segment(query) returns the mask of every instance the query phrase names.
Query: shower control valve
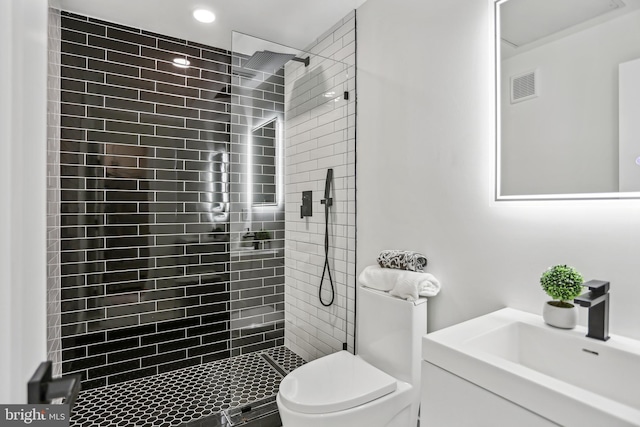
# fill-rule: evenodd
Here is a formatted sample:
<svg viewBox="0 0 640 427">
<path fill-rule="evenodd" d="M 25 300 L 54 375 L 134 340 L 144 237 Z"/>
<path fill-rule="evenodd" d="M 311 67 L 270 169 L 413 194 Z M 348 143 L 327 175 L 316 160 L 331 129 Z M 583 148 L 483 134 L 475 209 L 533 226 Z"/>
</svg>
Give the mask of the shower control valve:
<svg viewBox="0 0 640 427">
<path fill-rule="evenodd" d="M 303 218 L 308 216 L 312 216 L 313 212 L 312 211 L 312 191 L 303 191 L 302 194 L 302 204 L 300 207 L 300 218 Z"/>
</svg>

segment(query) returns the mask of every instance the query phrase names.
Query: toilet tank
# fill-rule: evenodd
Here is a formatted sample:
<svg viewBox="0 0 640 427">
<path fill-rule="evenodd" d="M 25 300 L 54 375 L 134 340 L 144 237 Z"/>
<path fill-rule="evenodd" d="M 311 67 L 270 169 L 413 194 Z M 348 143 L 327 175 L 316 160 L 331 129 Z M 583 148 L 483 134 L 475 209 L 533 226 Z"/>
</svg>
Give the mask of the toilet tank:
<svg viewBox="0 0 640 427">
<path fill-rule="evenodd" d="M 427 300 L 423 298 L 412 302 L 394 297 L 385 292 L 359 286 L 358 291 L 356 313 L 356 353 L 364 360 L 396 378 L 418 387 L 420 383 L 421 355 L 421 337 L 427 333 Z"/>
</svg>

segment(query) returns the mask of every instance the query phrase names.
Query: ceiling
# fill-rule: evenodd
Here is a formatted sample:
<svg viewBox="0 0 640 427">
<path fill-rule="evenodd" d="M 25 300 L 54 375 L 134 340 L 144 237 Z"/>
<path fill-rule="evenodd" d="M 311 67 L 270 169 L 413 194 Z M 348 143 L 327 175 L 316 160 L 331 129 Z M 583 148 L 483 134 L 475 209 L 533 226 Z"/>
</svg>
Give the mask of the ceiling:
<svg viewBox="0 0 640 427">
<path fill-rule="evenodd" d="M 567 36 L 590 28 L 607 21 L 635 11 L 640 7 L 640 0 L 509 0 L 500 2 L 500 36 L 502 40 L 501 55 L 504 59 Z"/>
<path fill-rule="evenodd" d="M 501 23 L 501 38 L 514 46 L 521 46 L 574 26 L 624 6 L 623 2 L 611 0 L 513 0 L 502 3 L 500 7 Z"/>
<path fill-rule="evenodd" d="M 231 32 L 236 31 L 254 36 L 299 49 L 303 49 L 352 10 L 363 4 L 367 0 L 51 0 L 52 5 L 67 11 L 175 37 L 225 49 L 231 50 Z M 216 20 L 211 24 L 205 24 L 195 21 L 192 16 L 192 11 L 198 8 L 208 8 L 216 14 Z"/>
</svg>

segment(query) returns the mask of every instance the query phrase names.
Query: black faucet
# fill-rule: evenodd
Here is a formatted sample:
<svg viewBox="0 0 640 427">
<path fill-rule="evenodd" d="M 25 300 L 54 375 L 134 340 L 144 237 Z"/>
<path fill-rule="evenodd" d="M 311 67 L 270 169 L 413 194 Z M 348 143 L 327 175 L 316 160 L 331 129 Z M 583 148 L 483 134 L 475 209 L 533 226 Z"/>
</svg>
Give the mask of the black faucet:
<svg viewBox="0 0 640 427">
<path fill-rule="evenodd" d="M 592 338 L 604 341 L 609 339 L 608 331 L 609 319 L 609 290 L 610 286 L 609 282 L 598 280 L 592 280 L 585 283 L 583 286 L 588 287 L 591 292 L 581 295 L 574 299 L 574 302 L 583 307 L 589 307 L 588 318 L 588 332 L 586 336 Z"/>
</svg>

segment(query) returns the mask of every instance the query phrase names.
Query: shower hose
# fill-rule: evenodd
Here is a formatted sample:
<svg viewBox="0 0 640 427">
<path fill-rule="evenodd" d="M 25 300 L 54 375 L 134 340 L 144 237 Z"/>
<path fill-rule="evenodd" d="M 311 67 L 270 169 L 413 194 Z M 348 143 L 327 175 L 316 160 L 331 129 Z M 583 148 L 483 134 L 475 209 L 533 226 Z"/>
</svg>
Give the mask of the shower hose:
<svg viewBox="0 0 640 427">
<path fill-rule="evenodd" d="M 332 305 L 334 301 L 335 295 L 335 290 L 331 273 L 329 262 L 329 208 L 332 203 L 331 199 L 327 198 L 321 202 L 325 204 L 325 229 L 324 248 L 325 258 L 324 265 L 319 288 L 318 296 L 320 301 L 323 306 L 328 307 Z M 329 302 L 327 303 L 324 302 L 322 296 L 322 291 L 324 283 L 325 273 L 328 277 L 331 291 L 331 297 Z"/>
</svg>

